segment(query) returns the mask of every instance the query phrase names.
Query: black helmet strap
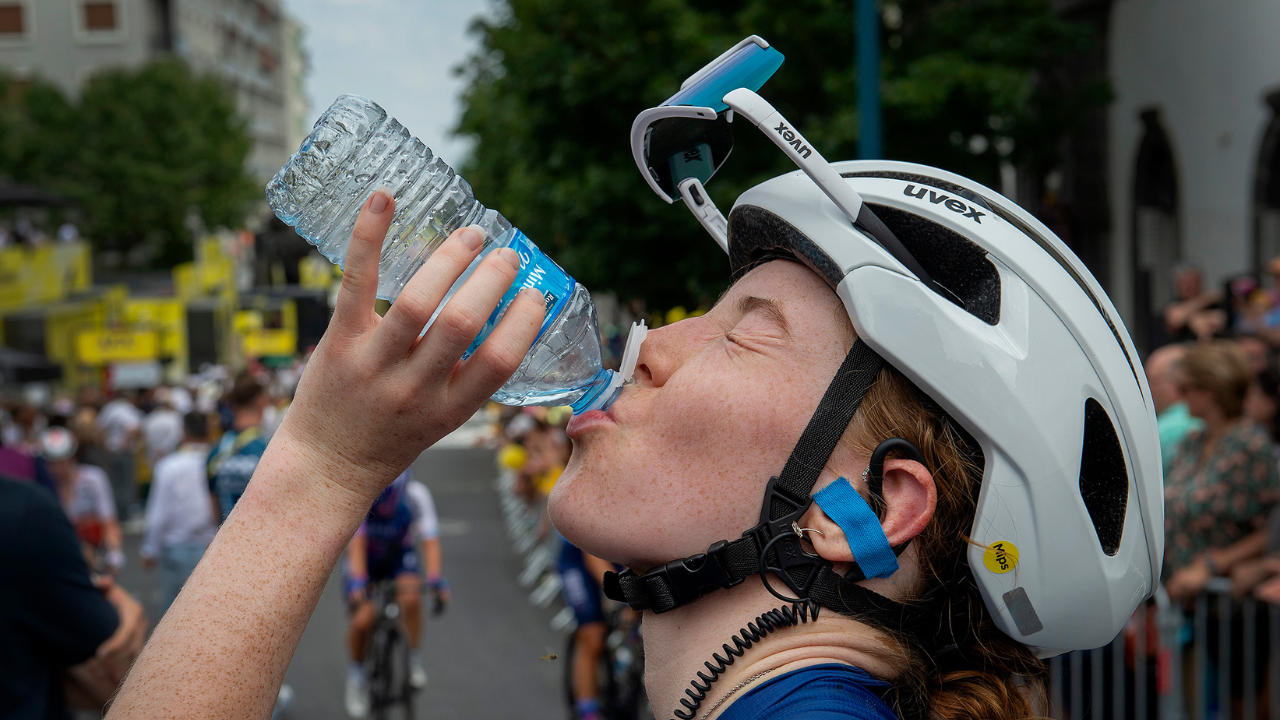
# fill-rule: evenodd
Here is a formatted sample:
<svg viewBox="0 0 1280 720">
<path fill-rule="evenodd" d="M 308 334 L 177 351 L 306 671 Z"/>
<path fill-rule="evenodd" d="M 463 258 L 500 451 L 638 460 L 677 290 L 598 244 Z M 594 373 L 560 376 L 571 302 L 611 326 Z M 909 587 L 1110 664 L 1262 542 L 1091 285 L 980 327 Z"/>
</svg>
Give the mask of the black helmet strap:
<svg viewBox="0 0 1280 720">
<path fill-rule="evenodd" d="M 749 576 L 771 572 L 784 582 L 798 598 L 809 598 L 834 611 L 885 626 L 900 626 L 907 619 L 908 607 L 856 584 L 867 577 L 855 561 L 845 577 L 833 571 L 831 562 L 804 550 L 796 527 L 813 502 L 813 487 L 883 365 L 883 359 L 859 338 L 846 356 L 779 475 L 767 483 L 759 523 L 734 541 L 718 541 L 704 553 L 671 561 L 640 574 L 630 570 L 605 575 L 604 592 L 609 598 L 627 603 L 634 609 L 663 613 L 695 601 L 709 592 L 742 584 Z M 905 440 L 894 437 L 877 448 L 867 480 L 872 491 L 872 506 L 881 515 L 884 502 L 880 492 L 885 454 L 897 450 L 919 458 L 919 451 Z M 905 544 L 893 549 L 900 554 Z"/>
</svg>

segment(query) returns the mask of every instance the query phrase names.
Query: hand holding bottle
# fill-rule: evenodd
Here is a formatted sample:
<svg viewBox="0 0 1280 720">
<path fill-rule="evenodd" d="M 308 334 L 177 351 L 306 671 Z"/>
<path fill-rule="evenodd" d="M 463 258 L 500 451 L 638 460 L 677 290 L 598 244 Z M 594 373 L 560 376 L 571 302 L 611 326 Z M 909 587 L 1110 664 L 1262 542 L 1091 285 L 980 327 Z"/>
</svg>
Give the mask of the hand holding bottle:
<svg viewBox="0 0 1280 720">
<path fill-rule="evenodd" d="M 453 232 L 408 283 L 384 318 L 375 313 L 379 253 L 394 214 L 394 199 L 381 188 L 366 201 L 355 224 L 334 315 L 299 384 L 297 395 L 272 445 L 307 468 L 364 510 L 383 488 L 428 447 L 466 421 L 517 369 L 537 334 L 544 315 L 542 295 L 535 290 L 522 290 L 488 338 L 464 362 L 460 359 L 516 277 L 520 262 L 514 251 L 505 248 L 489 253 L 449 302 L 426 334 L 418 337 L 448 291 L 481 250 L 485 236 L 470 226 Z"/>
</svg>

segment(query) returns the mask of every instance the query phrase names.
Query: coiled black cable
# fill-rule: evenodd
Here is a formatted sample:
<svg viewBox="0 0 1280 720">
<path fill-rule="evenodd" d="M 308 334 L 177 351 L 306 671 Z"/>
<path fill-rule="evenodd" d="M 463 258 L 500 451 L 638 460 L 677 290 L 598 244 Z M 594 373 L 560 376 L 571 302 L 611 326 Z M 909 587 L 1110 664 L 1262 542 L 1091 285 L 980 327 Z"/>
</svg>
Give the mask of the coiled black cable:
<svg viewBox="0 0 1280 720">
<path fill-rule="evenodd" d="M 710 674 L 698 671 L 698 678 L 690 682 L 691 688 L 684 690 L 688 698 L 679 699 L 686 710 L 674 709 L 675 720 L 693 720 L 699 707 L 706 698 L 712 684 L 716 682 L 729 666 L 734 664 L 736 658 L 742 657 L 746 650 L 780 628 L 792 627 L 817 619 L 821 608 L 812 598 L 767 611 L 739 631 L 738 635 L 731 636 L 732 647 L 727 643 L 722 645 L 725 654 L 713 653 L 712 660 L 703 663 Z"/>
</svg>

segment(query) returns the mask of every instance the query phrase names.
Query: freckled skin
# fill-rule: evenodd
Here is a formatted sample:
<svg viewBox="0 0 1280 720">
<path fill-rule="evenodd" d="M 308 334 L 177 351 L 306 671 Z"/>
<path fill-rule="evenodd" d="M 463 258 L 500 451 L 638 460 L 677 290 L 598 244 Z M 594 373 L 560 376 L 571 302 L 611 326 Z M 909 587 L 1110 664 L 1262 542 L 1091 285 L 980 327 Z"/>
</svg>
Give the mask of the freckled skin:
<svg viewBox="0 0 1280 720">
<path fill-rule="evenodd" d="M 766 481 L 779 474 L 848 350 L 840 299 L 817 275 L 798 263 L 780 260 L 761 265 L 737 282 L 709 314 L 651 331 L 641 351 L 634 383 L 609 411 L 616 423 L 587 426 L 575 439 L 574 456 L 549 497 L 549 512 L 558 530 L 585 551 L 641 571 L 676 558 L 703 552 L 717 540 L 733 539 L 757 523 Z M 660 615 L 645 612 L 646 690 L 658 714 L 670 713 L 710 654 L 754 617 L 781 604 L 753 577 L 731 589 L 714 591 L 694 603 Z M 779 673 L 833 661 L 863 668 L 876 677 L 893 680 L 902 664 L 880 631 L 825 609 L 820 620 L 778 632 L 727 669 L 712 697 L 765 670 Z M 930 473 L 917 462 L 892 459 L 886 462 L 884 491 L 889 507 L 882 526 L 894 546 L 918 534 L 930 520 L 937 500 Z M 809 535 L 816 551 L 842 572 L 852 556 L 841 529 L 814 505 L 800 523 L 824 533 Z M 909 596 L 919 579 L 915 544 L 899 558 L 901 569 L 890 578 L 864 581 L 865 586 L 892 598 Z M 841 475 L 856 480 L 868 461 L 842 443 L 825 466 L 814 489 L 820 489 Z M 744 297 L 771 299 L 786 319 L 787 331 L 765 311 L 742 312 Z"/>
<path fill-rule="evenodd" d="M 587 552 L 637 568 L 700 552 L 719 539 L 734 538 L 757 521 L 765 482 L 779 473 L 847 350 L 837 319 L 841 301 L 813 272 L 795 262 L 775 261 L 757 268 L 734 285 L 710 313 L 651 331 L 640 352 L 635 384 L 628 387 L 610 412 L 618 424 L 593 428 L 575 439 L 575 453 L 552 493 L 549 507 L 555 527 Z M 771 299 L 782 309 L 791 328 L 788 334 L 763 312 L 740 312 L 740 299 L 751 296 Z"/>
</svg>

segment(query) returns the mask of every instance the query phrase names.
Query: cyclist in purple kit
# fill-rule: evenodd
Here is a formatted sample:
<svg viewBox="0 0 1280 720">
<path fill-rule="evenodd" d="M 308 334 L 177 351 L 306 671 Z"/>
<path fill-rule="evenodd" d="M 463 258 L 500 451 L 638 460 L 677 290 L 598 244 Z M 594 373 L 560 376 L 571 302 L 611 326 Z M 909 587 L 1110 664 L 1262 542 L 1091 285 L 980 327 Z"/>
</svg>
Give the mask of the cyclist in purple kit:
<svg viewBox="0 0 1280 720">
<path fill-rule="evenodd" d="M 396 586 L 396 601 L 400 609 L 409 643 L 410 684 L 416 689 L 425 686 L 427 677 L 419 652 L 422 619 L 421 606 L 421 571 L 425 563 L 428 584 L 437 598 L 437 608 L 441 608 L 449 596 L 448 584 L 440 574 L 438 524 L 432 499 L 426 486 L 412 481 L 412 469 L 407 469 L 380 494 L 349 544 L 344 569 L 345 585 L 351 616 L 348 640 L 351 659 L 346 690 L 346 705 L 349 716 L 363 718 L 369 713 L 368 681 L 364 666 L 368 638 L 376 619 L 374 606 L 368 595 L 369 584 L 394 579 Z M 422 559 L 414 552 L 417 539 L 423 543 Z"/>
</svg>

